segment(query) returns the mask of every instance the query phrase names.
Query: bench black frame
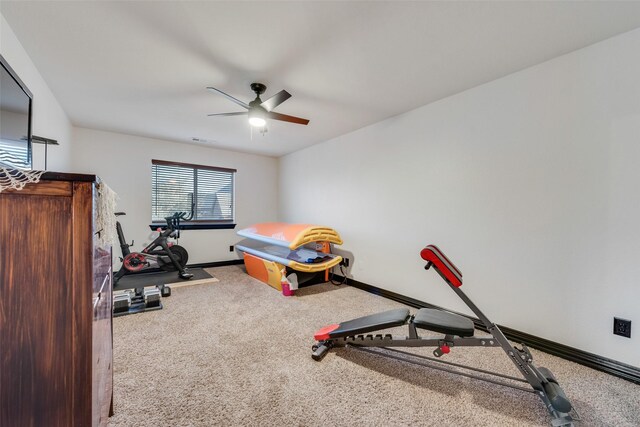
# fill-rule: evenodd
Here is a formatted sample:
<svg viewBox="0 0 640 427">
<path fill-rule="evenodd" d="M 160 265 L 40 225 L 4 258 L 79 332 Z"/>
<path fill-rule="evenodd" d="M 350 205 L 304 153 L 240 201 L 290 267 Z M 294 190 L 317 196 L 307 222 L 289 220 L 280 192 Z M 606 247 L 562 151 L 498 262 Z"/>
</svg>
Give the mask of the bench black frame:
<svg viewBox="0 0 640 427">
<path fill-rule="evenodd" d="M 497 325 L 492 322 L 466 295 L 460 288 L 462 284 L 462 274 L 435 245 L 429 245 L 421 253 L 422 258 L 428 262 L 425 269 L 432 267 L 482 322 L 491 336 L 482 338 L 458 337 L 452 334 L 447 334 L 442 338 L 424 338 L 419 336 L 414 321 L 415 316 L 408 316 L 405 323 L 408 327 L 408 336 L 373 334 L 364 335 L 356 330 L 352 335 L 346 336 L 331 337 L 331 331 L 324 328 L 316 334 L 317 343 L 312 347 L 314 360 L 320 361 L 331 348 L 348 346 L 367 352 L 414 364 L 465 376 L 535 394 L 543 401 L 552 418 L 552 427 L 573 426 L 573 420 L 578 421 L 579 417 L 554 376 L 548 369 L 534 366 L 532 355 L 523 343 L 520 349 L 510 343 Z M 449 352 L 449 348 L 457 346 L 501 347 L 524 378 L 519 378 L 442 360 L 437 358 Z M 529 384 L 530 388 L 522 387 L 502 381 L 420 361 L 425 360 L 477 372 L 491 376 Z M 392 348 L 393 347 L 436 347 L 433 353 L 436 358 L 418 355 Z M 373 350 L 367 347 L 385 348 L 385 352 Z M 372 331 L 370 323 L 365 332 Z M 390 326 L 382 325 L 381 330 Z"/>
</svg>

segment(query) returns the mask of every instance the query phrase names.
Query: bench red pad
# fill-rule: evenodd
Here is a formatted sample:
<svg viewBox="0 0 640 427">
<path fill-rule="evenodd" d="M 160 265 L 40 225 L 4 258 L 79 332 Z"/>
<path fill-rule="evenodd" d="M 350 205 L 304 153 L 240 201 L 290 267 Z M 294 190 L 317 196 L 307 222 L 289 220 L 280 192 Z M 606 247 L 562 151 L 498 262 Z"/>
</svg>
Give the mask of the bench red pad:
<svg viewBox="0 0 640 427">
<path fill-rule="evenodd" d="M 462 284 L 462 274 L 458 268 L 447 258 L 437 246 L 433 245 L 429 245 L 421 251 L 421 257 L 433 265 L 440 274 L 447 282 L 456 287 L 460 287 Z"/>
</svg>

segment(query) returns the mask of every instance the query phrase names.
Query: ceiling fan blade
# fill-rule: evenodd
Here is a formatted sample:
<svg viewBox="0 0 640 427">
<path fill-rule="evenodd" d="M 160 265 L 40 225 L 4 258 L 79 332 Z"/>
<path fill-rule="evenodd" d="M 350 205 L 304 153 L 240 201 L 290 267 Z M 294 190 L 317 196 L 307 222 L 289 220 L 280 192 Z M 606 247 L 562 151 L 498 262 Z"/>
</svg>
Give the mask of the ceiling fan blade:
<svg viewBox="0 0 640 427">
<path fill-rule="evenodd" d="M 233 116 L 246 115 L 249 113 L 247 112 L 231 112 L 227 113 L 220 113 L 208 114 L 208 116 Z"/>
<path fill-rule="evenodd" d="M 229 95 L 222 91 L 213 87 L 207 87 L 207 90 L 212 91 L 214 91 L 226 97 L 226 98 L 247 109 L 249 109 L 249 105 L 242 101 L 241 101 L 230 95 Z"/>
<path fill-rule="evenodd" d="M 282 90 L 265 101 L 259 104 L 268 111 L 272 111 L 276 107 L 291 97 L 291 95 L 286 90 Z"/>
<path fill-rule="evenodd" d="M 272 112 L 267 112 L 266 114 L 268 118 L 288 122 L 299 124 L 306 125 L 310 122 L 308 121 L 310 120 L 301 118 L 283 114 Z"/>
</svg>

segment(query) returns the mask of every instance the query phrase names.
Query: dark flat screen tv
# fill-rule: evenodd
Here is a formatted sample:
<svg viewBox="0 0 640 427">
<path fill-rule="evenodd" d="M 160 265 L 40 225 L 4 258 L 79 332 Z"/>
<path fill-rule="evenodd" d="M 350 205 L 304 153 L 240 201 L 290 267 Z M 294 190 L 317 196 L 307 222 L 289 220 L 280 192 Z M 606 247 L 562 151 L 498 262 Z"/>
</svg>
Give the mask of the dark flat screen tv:
<svg viewBox="0 0 640 427">
<path fill-rule="evenodd" d="M 31 127 L 32 117 L 32 107 L 33 95 L 2 56 L 0 56 L 0 167 L 5 167 L 21 169 L 32 169 L 32 131 Z"/>
</svg>

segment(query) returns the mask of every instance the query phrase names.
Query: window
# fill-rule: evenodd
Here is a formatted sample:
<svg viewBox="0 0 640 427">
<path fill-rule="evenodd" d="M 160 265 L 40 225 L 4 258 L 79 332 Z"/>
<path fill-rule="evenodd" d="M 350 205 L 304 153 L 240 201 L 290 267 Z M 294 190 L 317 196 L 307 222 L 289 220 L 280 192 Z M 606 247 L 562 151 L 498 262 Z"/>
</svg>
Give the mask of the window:
<svg viewBox="0 0 640 427">
<path fill-rule="evenodd" d="M 171 215 L 175 212 L 190 212 L 193 203 L 193 220 L 194 226 L 185 226 L 185 228 L 233 228 L 231 227 L 215 227 L 206 225 L 234 225 L 234 181 L 236 169 L 223 168 L 179 163 L 157 160 L 152 160 L 152 222 L 164 222 L 164 218 Z"/>
</svg>

